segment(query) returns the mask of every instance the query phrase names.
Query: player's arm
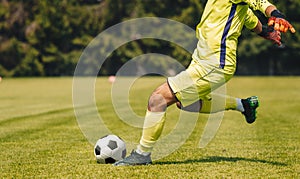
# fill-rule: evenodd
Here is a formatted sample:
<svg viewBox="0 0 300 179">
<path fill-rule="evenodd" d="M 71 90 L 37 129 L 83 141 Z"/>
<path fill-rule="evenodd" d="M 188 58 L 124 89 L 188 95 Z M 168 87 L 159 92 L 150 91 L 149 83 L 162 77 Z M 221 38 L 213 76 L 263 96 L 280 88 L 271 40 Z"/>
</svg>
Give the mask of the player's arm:
<svg viewBox="0 0 300 179">
<path fill-rule="evenodd" d="M 271 41 L 279 46 L 281 45 L 281 35 L 279 31 L 274 30 L 274 28 L 270 26 L 263 26 L 262 24 L 257 17 L 252 11 L 251 9 L 248 9 L 245 21 L 245 25 L 246 27 L 259 35 L 264 38 Z"/>
<path fill-rule="evenodd" d="M 283 14 L 272 4 L 267 0 L 231 0 L 234 1 L 242 1 L 246 3 L 254 10 L 258 10 L 265 14 L 266 17 L 270 17 L 268 23 L 269 26 L 273 26 L 275 31 L 276 30 L 282 32 L 286 32 L 289 30 L 293 33 L 295 33 L 295 30 L 293 26 L 288 22 Z"/>
<path fill-rule="evenodd" d="M 262 25 L 260 21 L 259 20 L 257 26 L 252 30 L 260 36 L 268 40 L 269 40 L 275 44 L 278 44 L 276 45 L 280 46 L 282 45 L 281 40 L 281 35 L 280 31 L 274 30 L 275 29 L 271 26 L 266 26 Z"/>
<path fill-rule="evenodd" d="M 260 11 L 266 15 L 264 16 L 270 17 L 267 13 L 266 11 L 269 6 L 273 6 L 276 7 L 267 0 L 231 0 L 229 1 L 235 4 L 244 3 L 248 4 L 251 9 L 255 11 L 257 10 Z"/>
<path fill-rule="evenodd" d="M 287 32 L 289 30 L 293 33 L 295 33 L 296 32 L 293 26 L 286 20 L 284 15 L 278 10 L 277 9 L 273 4 L 266 9 L 266 14 L 270 17 L 268 21 L 268 25 L 270 26 L 274 26 L 274 29 L 279 31 L 282 32 Z"/>
</svg>

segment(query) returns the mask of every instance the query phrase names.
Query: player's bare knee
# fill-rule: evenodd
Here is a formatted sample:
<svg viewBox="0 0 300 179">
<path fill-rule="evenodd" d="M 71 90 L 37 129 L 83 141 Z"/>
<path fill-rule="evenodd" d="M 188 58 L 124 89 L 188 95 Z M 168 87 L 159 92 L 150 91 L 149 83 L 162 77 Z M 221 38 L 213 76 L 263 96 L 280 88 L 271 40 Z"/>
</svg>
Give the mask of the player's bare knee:
<svg viewBox="0 0 300 179">
<path fill-rule="evenodd" d="M 150 97 L 148 103 L 148 110 L 150 111 L 157 112 L 161 112 L 166 110 L 167 106 L 166 100 L 164 98 L 161 94 L 154 92 Z"/>
</svg>

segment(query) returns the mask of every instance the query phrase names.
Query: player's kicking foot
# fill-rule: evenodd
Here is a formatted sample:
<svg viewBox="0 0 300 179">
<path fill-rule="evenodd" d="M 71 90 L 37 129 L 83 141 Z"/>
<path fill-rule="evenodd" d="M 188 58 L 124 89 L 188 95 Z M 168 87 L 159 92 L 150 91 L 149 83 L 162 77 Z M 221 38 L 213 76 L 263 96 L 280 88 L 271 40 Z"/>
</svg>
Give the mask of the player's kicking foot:
<svg viewBox="0 0 300 179">
<path fill-rule="evenodd" d="M 146 156 L 143 155 L 138 153 L 134 150 L 133 150 L 130 155 L 122 160 L 119 161 L 113 164 L 115 166 L 123 166 L 140 165 L 147 165 L 152 164 L 152 160 L 151 159 L 150 154 Z"/>
<path fill-rule="evenodd" d="M 246 99 L 242 99 L 242 103 L 245 111 L 241 113 L 245 116 L 246 120 L 249 124 L 253 123 L 256 119 L 256 109 L 259 105 L 258 97 L 257 96 L 254 96 L 250 97 Z"/>
</svg>

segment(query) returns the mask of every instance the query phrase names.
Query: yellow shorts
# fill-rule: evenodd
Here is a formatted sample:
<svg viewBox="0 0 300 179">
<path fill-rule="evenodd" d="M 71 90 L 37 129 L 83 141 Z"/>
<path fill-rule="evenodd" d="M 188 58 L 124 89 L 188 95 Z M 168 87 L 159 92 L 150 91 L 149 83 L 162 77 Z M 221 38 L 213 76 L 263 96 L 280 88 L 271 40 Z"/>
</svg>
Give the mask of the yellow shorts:
<svg viewBox="0 0 300 179">
<path fill-rule="evenodd" d="M 192 61 L 188 68 L 184 71 L 173 77 L 168 77 L 168 83 L 173 92 L 176 96 L 176 97 L 181 103 L 183 107 L 189 106 L 199 100 L 210 100 L 211 98 L 210 93 L 214 90 L 226 83 L 234 74 L 228 74 L 224 73 L 224 69 L 219 68 L 215 65 L 208 63 L 208 61 L 203 60 L 203 64 L 195 60 Z"/>
</svg>

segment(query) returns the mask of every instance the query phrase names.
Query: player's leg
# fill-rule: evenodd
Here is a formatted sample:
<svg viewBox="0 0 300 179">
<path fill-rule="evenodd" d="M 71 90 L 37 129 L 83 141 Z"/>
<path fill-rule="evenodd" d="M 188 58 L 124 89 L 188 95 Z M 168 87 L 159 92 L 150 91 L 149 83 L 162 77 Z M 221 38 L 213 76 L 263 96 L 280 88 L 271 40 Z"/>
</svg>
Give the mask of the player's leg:
<svg viewBox="0 0 300 179">
<path fill-rule="evenodd" d="M 188 81 L 187 78 L 182 78 L 182 74 L 179 79 L 170 78 L 169 82 L 178 99 L 181 99 L 175 104 L 181 109 L 187 111 L 205 113 L 213 113 L 226 110 L 236 110 L 242 113 L 245 117 L 248 123 L 253 123 L 256 118 L 256 109 L 259 105 L 258 98 L 254 96 L 244 99 L 237 98 L 223 94 L 219 94 L 213 91 L 218 88 L 229 80 L 230 80 L 233 75 L 234 71 L 234 67 L 230 66 L 226 67 L 226 70 L 214 67 L 209 64 L 200 64 L 193 60 L 191 64 L 186 71 L 194 83 L 194 86 L 187 87 L 183 89 L 179 88 L 175 88 L 179 85 L 175 82 L 179 81 L 182 83 Z M 196 94 L 194 88 L 196 88 Z M 184 86 L 189 86 L 188 84 Z"/>
<path fill-rule="evenodd" d="M 213 97 L 215 99 L 205 100 L 200 100 L 188 106 L 184 107 L 180 102 L 176 102 L 177 107 L 183 110 L 192 112 L 209 113 L 214 113 L 227 110 L 235 110 L 240 112 L 244 115 L 247 122 L 249 123 L 253 123 L 256 119 L 256 109 L 259 105 L 258 98 L 257 96 L 252 96 L 248 98 L 244 99 L 236 98 L 231 96 L 218 94 L 214 94 Z M 214 103 L 213 105 L 211 104 Z"/>
<path fill-rule="evenodd" d="M 241 112 L 244 116 L 246 120 L 249 124 L 253 123 L 256 119 L 256 109 L 259 105 L 258 97 L 256 96 L 252 96 L 245 99 L 242 99 L 229 96 L 228 95 L 214 94 L 213 97 L 214 97 L 214 101 L 210 100 L 204 100 L 202 103 L 202 107 L 200 111 L 202 113 L 213 113 L 226 110 L 235 110 Z M 225 106 L 223 105 L 224 103 L 225 100 Z"/>
<path fill-rule="evenodd" d="M 152 163 L 150 155 L 153 148 L 156 142 L 161 135 L 165 121 L 165 112 L 167 107 L 175 103 L 177 100 L 174 94 L 167 83 L 164 83 L 155 90 L 151 95 L 148 102 L 148 109 L 146 113 L 145 118 L 142 136 L 140 140 L 140 144 L 138 146 L 136 150 L 132 151 L 132 153 L 127 157 L 125 159 L 115 163 L 114 166 L 135 165 L 143 165 Z"/>
<path fill-rule="evenodd" d="M 139 146 L 138 147 L 138 152 L 143 153 L 149 153 L 152 151 L 153 147 L 160 136 L 165 122 L 165 112 L 168 106 L 169 106 L 173 104 L 178 101 L 177 100 L 175 96 L 167 82 L 157 88 L 151 95 L 148 102 L 148 109 L 146 113 L 144 124 L 143 131 Z"/>
<path fill-rule="evenodd" d="M 181 101 L 182 104 L 191 104 L 198 99 L 198 95 L 197 88 L 195 85 L 195 83 L 199 77 L 197 74 L 192 74 L 193 72 L 197 73 L 197 70 L 191 70 L 191 69 L 196 67 L 197 64 L 193 63 L 188 69 L 190 70 L 186 70 L 173 77 L 168 78 L 168 82 L 163 84 L 154 91 L 151 95 L 148 102 L 148 109 L 145 118 L 143 132 L 140 142 L 136 150 L 133 151 L 129 156 L 124 159 L 120 161 L 115 163 L 116 166 L 133 165 L 150 164 L 151 162 L 150 154 L 156 142 L 160 136 L 165 122 L 165 111 L 168 106 L 177 102 L 177 101 Z M 207 85 L 203 88 L 209 87 L 209 84 L 205 83 Z"/>
<path fill-rule="evenodd" d="M 212 99 L 205 99 L 197 101 L 192 104 L 188 106 L 181 106 L 183 105 L 179 102 L 176 102 L 177 107 L 182 110 L 191 112 L 210 113 L 214 113 L 227 110 L 237 110 L 241 112 L 244 112 L 242 111 L 243 105 L 242 107 L 241 99 L 225 95 L 214 94 L 213 96 L 214 98 L 214 104 L 212 108 Z"/>
<path fill-rule="evenodd" d="M 155 90 L 154 91 L 151 95 L 148 101 L 148 111 L 155 112 L 164 112 L 168 106 L 169 106 L 177 102 L 177 100 L 168 83 L 166 82 L 165 82 Z"/>
</svg>

